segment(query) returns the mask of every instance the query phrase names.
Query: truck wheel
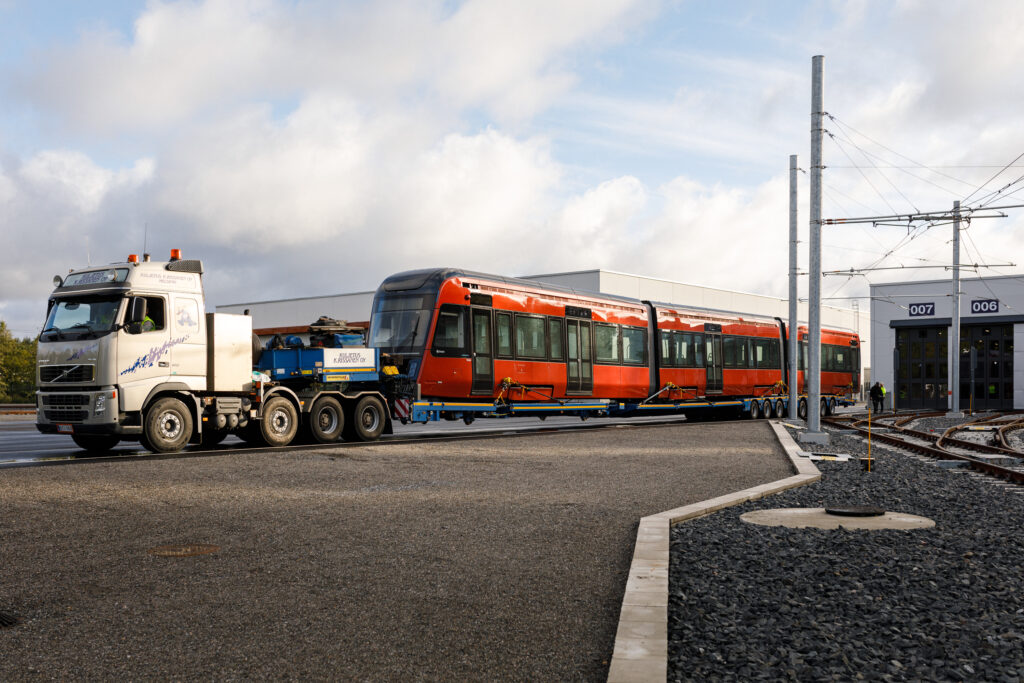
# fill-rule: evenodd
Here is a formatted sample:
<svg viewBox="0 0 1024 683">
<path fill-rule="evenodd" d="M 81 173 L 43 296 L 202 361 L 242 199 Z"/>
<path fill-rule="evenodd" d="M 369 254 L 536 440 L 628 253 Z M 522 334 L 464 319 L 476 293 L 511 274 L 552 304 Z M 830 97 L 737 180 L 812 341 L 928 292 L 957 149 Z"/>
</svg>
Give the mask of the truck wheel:
<svg viewBox="0 0 1024 683">
<path fill-rule="evenodd" d="M 333 397 L 325 396 L 316 400 L 309 415 L 309 425 L 312 436 L 318 443 L 332 443 L 339 440 L 345 425 L 344 414 L 340 403 Z"/>
<path fill-rule="evenodd" d="M 768 418 L 772 418 L 776 417 L 773 411 L 773 405 L 770 399 L 765 401 L 763 405 L 762 412 L 763 417 Z"/>
<path fill-rule="evenodd" d="M 95 454 L 106 453 L 116 446 L 120 441 L 119 437 L 115 435 L 72 434 L 72 440 L 76 445 L 90 453 Z"/>
<path fill-rule="evenodd" d="M 830 416 L 835 414 L 837 407 L 837 403 L 835 398 L 830 398 L 828 403 L 828 407 L 827 411 Z"/>
<path fill-rule="evenodd" d="M 385 416 L 384 407 L 380 400 L 372 396 L 365 396 L 357 402 L 353 415 L 353 426 L 354 436 L 361 441 L 374 441 L 382 434 L 385 424 Z"/>
<path fill-rule="evenodd" d="M 750 418 L 755 420 L 761 418 L 761 406 L 760 401 L 754 400 L 750 402 L 749 414 Z"/>
<path fill-rule="evenodd" d="M 292 403 L 282 396 L 276 396 L 269 399 L 264 406 L 262 418 L 260 422 L 260 434 L 264 442 L 270 447 L 279 447 L 288 445 L 295 437 L 298 426 L 298 415 Z"/>
<path fill-rule="evenodd" d="M 184 448 L 191 438 L 193 429 L 192 415 L 183 402 L 175 398 L 168 397 L 157 400 L 146 413 L 144 427 L 145 440 L 148 448 L 154 452 L 161 453 L 175 452 Z"/>
<path fill-rule="evenodd" d="M 800 398 L 798 402 L 797 415 L 799 419 L 803 420 L 807 420 L 808 415 L 808 411 L 807 402 L 806 398 Z"/>
</svg>

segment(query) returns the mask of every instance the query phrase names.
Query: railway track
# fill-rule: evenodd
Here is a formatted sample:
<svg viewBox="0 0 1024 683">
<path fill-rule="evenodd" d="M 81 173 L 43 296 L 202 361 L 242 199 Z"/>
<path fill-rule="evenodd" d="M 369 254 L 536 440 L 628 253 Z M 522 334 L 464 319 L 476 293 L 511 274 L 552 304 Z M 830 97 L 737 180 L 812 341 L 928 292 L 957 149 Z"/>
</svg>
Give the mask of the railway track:
<svg viewBox="0 0 1024 683">
<path fill-rule="evenodd" d="M 873 440 L 933 458 L 939 460 L 955 460 L 963 462 L 972 470 L 1020 485 L 1024 485 L 1024 453 L 1007 447 L 1004 441 L 997 445 L 957 438 L 952 435 L 983 423 L 992 424 L 1002 416 L 991 416 L 952 427 L 939 434 L 912 429 L 902 426 L 918 419 L 946 414 L 933 412 L 900 417 L 882 422 L 886 431 L 877 431 L 877 420 L 870 430 L 870 435 Z M 852 429 L 864 435 L 869 435 L 868 421 L 860 416 L 822 418 L 822 423 L 840 429 Z M 1006 428 L 1024 428 L 1024 420 L 1014 419 L 1002 426 Z M 1002 463 L 992 462 L 998 458 Z M 892 434 L 888 429 L 896 430 Z"/>
</svg>

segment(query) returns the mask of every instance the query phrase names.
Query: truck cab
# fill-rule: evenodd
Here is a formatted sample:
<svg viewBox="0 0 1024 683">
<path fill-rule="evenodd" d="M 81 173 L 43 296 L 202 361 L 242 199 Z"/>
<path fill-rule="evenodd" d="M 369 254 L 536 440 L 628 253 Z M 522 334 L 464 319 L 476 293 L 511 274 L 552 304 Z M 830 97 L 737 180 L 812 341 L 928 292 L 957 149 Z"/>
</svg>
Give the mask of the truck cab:
<svg viewBox="0 0 1024 683">
<path fill-rule="evenodd" d="M 54 277 L 55 288 L 49 298 L 46 322 L 39 337 L 37 357 L 37 428 L 43 433 L 69 433 L 78 445 L 89 450 L 107 450 L 122 439 L 145 439 L 143 410 L 157 398 L 166 395 L 185 397 L 200 395 L 209 388 L 208 325 L 201 278 L 204 266 L 198 260 L 182 260 L 176 249 L 168 262 L 154 262 L 131 255 L 126 262 L 74 270 L 65 277 Z M 245 316 L 224 316 L 244 319 L 235 340 L 244 350 L 231 383 L 223 390 L 246 391 L 251 388 L 251 324 Z M 195 423 L 200 413 L 186 404 Z M 164 430 L 173 432 L 176 426 L 169 423 Z"/>
</svg>

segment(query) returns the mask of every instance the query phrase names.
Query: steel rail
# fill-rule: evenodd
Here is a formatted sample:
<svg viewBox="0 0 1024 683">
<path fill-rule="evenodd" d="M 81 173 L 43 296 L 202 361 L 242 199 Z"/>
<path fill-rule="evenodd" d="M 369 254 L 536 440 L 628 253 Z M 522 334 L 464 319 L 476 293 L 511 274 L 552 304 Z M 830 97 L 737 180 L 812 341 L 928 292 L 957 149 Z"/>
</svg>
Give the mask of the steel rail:
<svg viewBox="0 0 1024 683">
<path fill-rule="evenodd" d="M 945 450 L 941 447 L 912 442 L 892 434 L 873 432 L 869 433 L 873 440 L 916 452 L 934 458 L 947 460 L 952 459 L 966 462 L 970 468 L 1014 483 L 1024 485 L 1024 472 L 996 465 L 979 459 Z M 850 428 L 867 435 L 869 431 L 866 427 L 847 421 L 842 421 L 826 418 L 823 422 L 837 428 Z M 901 430 L 901 433 L 911 436 L 924 435 L 928 440 L 937 439 L 935 435 L 907 430 Z"/>
</svg>

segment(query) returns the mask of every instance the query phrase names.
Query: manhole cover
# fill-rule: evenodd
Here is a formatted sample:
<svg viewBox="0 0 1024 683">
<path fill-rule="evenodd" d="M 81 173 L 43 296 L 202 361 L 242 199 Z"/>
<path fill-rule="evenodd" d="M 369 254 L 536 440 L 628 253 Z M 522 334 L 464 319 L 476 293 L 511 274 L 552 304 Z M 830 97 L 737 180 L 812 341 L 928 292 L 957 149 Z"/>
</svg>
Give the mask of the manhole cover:
<svg viewBox="0 0 1024 683">
<path fill-rule="evenodd" d="M 881 516 L 885 514 L 885 509 L 872 506 L 847 506 L 843 507 L 831 507 L 825 508 L 826 514 L 850 517 L 868 517 Z"/>
<path fill-rule="evenodd" d="M 152 548 L 147 551 L 150 554 L 163 557 L 189 557 L 212 553 L 217 551 L 221 548 L 215 545 L 205 544 L 191 544 L 187 545 L 165 545 Z"/>
</svg>

